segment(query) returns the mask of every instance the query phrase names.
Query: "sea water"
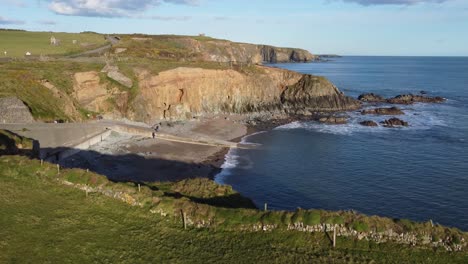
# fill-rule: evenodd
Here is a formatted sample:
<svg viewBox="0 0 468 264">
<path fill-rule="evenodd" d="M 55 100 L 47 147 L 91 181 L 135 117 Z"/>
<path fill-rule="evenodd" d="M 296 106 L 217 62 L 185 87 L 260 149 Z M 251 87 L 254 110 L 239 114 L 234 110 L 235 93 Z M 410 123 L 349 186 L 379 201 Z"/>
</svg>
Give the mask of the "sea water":
<svg viewBox="0 0 468 264">
<path fill-rule="evenodd" d="M 383 121 L 388 116 L 363 116 L 358 112 L 350 112 L 348 125 L 328 125 L 315 122 L 296 122 L 279 127 L 271 131 L 256 134 L 243 138 L 244 142 L 262 144 L 260 148 L 252 150 L 231 150 L 226 157 L 222 172 L 216 178 L 216 182 L 232 185 L 237 191 L 250 198 L 260 207 L 267 202 L 270 209 L 293 210 L 299 207 L 306 209 L 317 208 L 329 210 L 345 210 L 352 209 L 366 214 L 423 221 L 429 220 L 468 231 L 468 58 L 446 57 L 343 57 L 324 63 L 290 64 L 276 64 L 271 66 L 293 70 L 298 72 L 325 76 L 349 96 L 357 97 L 361 93 L 372 92 L 388 97 L 406 93 L 417 94 L 424 90 L 430 96 L 442 96 L 448 100 L 441 104 L 420 104 L 401 106 L 406 115 L 398 117 L 410 123 L 406 128 L 363 127 L 358 122 L 365 120 Z"/>
</svg>

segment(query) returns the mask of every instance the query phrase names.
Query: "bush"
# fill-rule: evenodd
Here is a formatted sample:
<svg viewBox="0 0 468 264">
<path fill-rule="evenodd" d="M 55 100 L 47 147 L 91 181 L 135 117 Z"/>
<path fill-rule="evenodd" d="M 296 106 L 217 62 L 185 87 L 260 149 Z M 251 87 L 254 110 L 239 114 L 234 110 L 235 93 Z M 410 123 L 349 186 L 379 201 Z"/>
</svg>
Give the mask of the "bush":
<svg viewBox="0 0 468 264">
<path fill-rule="evenodd" d="M 359 232 L 367 232 L 369 229 L 368 225 L 366 223 L 359 221 L 355 221 L 354 223 L 353 221 L 352 228 L 355 230 Z"/>
</svg>

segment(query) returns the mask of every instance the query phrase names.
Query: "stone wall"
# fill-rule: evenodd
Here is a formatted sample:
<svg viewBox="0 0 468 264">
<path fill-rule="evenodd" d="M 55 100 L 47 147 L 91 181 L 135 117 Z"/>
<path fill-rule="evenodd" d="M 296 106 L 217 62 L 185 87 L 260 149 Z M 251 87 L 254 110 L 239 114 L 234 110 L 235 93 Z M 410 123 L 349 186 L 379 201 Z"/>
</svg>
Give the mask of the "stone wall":
<svg viewBox="0 0 468 264">
<path fill-rule="evenodd" d="M 35 121 L 29 109 L 22 101 L 15 97 L 6 97 L 4 98 L 0 98 L 0 123 L 30 123 Z"/>
</svg>

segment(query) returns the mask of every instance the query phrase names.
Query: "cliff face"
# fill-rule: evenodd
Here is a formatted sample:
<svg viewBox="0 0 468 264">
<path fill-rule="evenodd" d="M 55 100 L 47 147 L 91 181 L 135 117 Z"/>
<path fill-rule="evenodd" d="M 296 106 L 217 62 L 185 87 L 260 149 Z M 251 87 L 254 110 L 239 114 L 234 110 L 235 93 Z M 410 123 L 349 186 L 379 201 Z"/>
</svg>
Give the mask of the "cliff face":
<svg viewBox="0 0 468 264">
<path fill-rule="evenodd" d="M 140 71 L 138 75 L 140 92 L 134 104 L 135 114 L 134 119 L 148 121 L 162 119 L 183 119 L 205 113 L 244 113 L 269 110 L 273 111 L 280 108 L 280 96 L 286 87 L 295 83 L 301 78 L 301 74 L 285 70 L 263 67 L 258 67 L 259 72 L 254 74 L 246 74 L 231 70 L 211 70 L 196 68 L 179 68 L 163 72 L 158 75 L 151 75 L 146 71 Z"/>
<path fill-rule="evenodd" d="M 154 74 L 145 69 L 135 69 L 138 85 L 133 92 L 134 98 L 130 101 L 128 96 L 123 96 L 102 84 L 98 72 L 87 72 L 75 74 L 75 96 L 82 106 L 89 110 L 103 113 L 110 117 L 126 117 L 136 121 L 152 123 L 162 119 L 173 120 L 184 120 L 205 114 L 230 113 L 251 113 L 262 112 L 306 114 L 311 112 L 326 111 L 341 111 L 357 109 L 361 105 L 358 101 L 344 95 L 331 83 L 327 79 L 286 70 L 261 66 L 254 66 L 249 73 L 226 68 L 222 70 L 180 67 Z M 112 108 L 111 101 L 115 104 Z"/>
<path fill-rule="evenodd" d="M 143 38 L 133 37 L 125 37 L 122 43 L 114 48 L 115 54 L 129 55 L 149 58 L 202 61 L 228 63 L 257 64 L 283 62 L 305 62 L 317 60 L 318 57 L 303 49 L 285 48 L 263 45 L 240 43 L 206 37 L 163 36 L 147 36 Z"/>
<path fill-rule="evenodd" d="M 305 50 L 289 48 L 282 48 L 271 46 L 240 43 L 219 40 L 205 41 L 200 41 L 192 39 L 187 39 L 185 40 L 177 40 L 181 43 L 188 49 L 192 51 L 200 54 L 204 61 L 225 62 L 248 63 L 256 64 L 286 62 L 306 62 L 315 60 L 316 56 Z"/>
</svg>

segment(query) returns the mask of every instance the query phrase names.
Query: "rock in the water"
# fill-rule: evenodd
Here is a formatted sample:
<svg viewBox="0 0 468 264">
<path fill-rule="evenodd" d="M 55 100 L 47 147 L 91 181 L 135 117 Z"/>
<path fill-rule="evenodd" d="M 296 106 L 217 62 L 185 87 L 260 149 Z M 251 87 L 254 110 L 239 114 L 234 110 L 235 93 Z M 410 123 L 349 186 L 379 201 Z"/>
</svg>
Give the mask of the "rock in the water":
<svg viewBox="0 0 468 264">
<path fill-rule="evenodd" d="M 427 97 L 427 96 L 408 94 L 404 94 L 406 95 L 399 95 L 393 98 L 388 99 L 387 102 L 393 104 L 411 104 L 419 102 L 424 103 L 440 103 L 445 101 L 445 99 L 441 97 Z"/>
<path fill-rule="evenodd" d="M 408 122 L 406 122 L 397 118 L 392 118 L 381 122 L 381 125 L 382 123 L 384 127 L 394 127 L 405 126 L 405 127 L 409 126 Z"/>
<path fill-rule="evenodd" d="M 397 107 L 392 107 L 388 108 L 379 108 L 363 110 L 361 112 L 362 115 L 370 115 L 368 114 L 375 115 L 404 115 L 404 112 L 400 109 Z"/>
<path fill-rule="evenodd" d="M 346 96 L 340 91 L 329 81 L 326 78 L 312 75 L 304 75 L 296 84 L 288 86 L 281 95 L 281 102 L 285 110 L 304 109 L 312 111 L 321 111 L 325 112 L 330 111 L 340 111 L 355 110 L 361 108 L 361 103 L 353 98 Z"/>
<path fill-rule="evenodd" d="M 385 98 L 379 95 L 372 93 L 368 93 L 366 94 L 362 94 L 358 97 L 358 101 L 359 100 L 363 102 L 368 102 L 372 103 L 385 102 L 386 100 Z"/>
<path fill-rule="evenodd" d="M 133 81 L 129 78 L 124 75 L 118 71 L 109 71 L 107 74 L 107 76 L 115 81 L 128 88 L 131 88 L 133 85 Z"/>
<path fill-rule="evenodd" d="M 376 127 L 379 125 L 376 122 L 369 120 L 365 121 L 360 122 L 360 125 L 365 126 L 372 127 Z"/>
<path fill-rule="evenodd" d="M 346 117 L 336 116 L 328 116 L 324 117 L 320 117 L 318 120 L 319 122 L 329 124 L 345 124 L 347 123 L 347 119 Z"/>
<path fill-rule="evenodd" d="M 0 123 L 30 123 L 35 121 L 29 109 L 22 101 L 15 97 L 6 97 L 4 98 L 0 98 Z"/>
</svg>

